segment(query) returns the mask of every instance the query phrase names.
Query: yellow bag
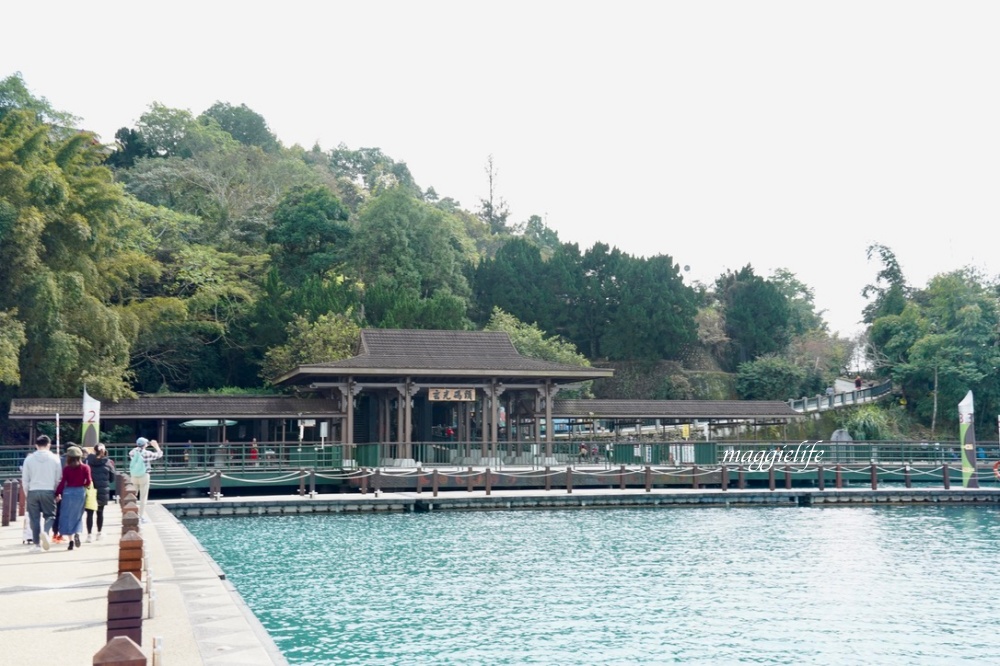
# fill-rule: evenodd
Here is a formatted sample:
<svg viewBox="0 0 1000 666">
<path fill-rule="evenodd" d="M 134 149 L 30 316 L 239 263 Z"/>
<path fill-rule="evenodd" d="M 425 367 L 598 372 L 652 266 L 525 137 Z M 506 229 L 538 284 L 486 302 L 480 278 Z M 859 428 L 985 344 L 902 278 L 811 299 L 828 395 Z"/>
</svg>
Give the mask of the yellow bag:
<svg viewBox="0 0 1000 666">
<path fill-rule="evenodd" d="M 97 491 L 95 486 L 92 484 L 85 488 L 85 499 L 84 508 L 87 510 L 98 510 L 97 495 Z"/>
</svg>

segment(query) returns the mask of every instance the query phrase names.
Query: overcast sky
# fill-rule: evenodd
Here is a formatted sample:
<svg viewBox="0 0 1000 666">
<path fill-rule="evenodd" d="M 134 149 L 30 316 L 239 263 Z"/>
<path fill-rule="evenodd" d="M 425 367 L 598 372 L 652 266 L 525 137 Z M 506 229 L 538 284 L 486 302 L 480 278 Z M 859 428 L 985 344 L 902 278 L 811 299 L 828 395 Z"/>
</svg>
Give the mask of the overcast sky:
<svg viewBox="0 0 1000 666">
<path fill-rule="evenodd" d="M 865 259 L 866 246 L 882 242 L 895 252 L 911 285 L 923 287 L 932 275 L 971 265 L 998 274 L 1000 144 L 1000 3 L 992 2 L 598 2 L 249 2 L 57 2 L 4 6 L 0 44 L 0 78 L 19 70 L 34 93 L 83 119 L 81 125 L 110 142 L 117 127 L 132 125 L 153 101 L 199 113 L 215 102 L 244 103 L 264 116 L 284 145 L 375 147 L 408 165 L 417 182 L 474 209 L 487 192 L 485 162 L 491 153 L 498 170 L 497 193 L 507 201 L 515 223 L 537 213 L 565 240 L 586 248 L 599 240 L 634 255 L 668 254 L 683 267 L 688 280 L 710 282 L 721 273 L 751 263 L 760 275 L 785 266 L 812 287 L 832 329 L 848 336 L 858 332 L 864 287 L 880 267 Z"/>
</svg>

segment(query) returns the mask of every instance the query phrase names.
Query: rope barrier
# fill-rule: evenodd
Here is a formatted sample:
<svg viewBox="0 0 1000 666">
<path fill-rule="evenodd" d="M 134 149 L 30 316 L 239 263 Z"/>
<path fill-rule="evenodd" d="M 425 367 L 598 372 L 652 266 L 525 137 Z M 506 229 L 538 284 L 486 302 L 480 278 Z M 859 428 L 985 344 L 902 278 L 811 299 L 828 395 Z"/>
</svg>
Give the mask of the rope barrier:
<svg viewBox="0 0 1000 666">
<path fill-rule="evenodd" d="M 197 483 L 211 478 L 213 474 L 206 474 L 200 476 L 168 481 L 164 480 L 156 480 L 150 479 L 150 487 L 178 487 L 189 484 Z"/>
<path fill-rule="evenodd" d="M 225 474 L 220 474 L 220 478 L 247 483 L 279 483 L 285 481 L 296 480 L 309 475 L 306 473 L 301 473 L 296 471 L 283 476 L 269 479 L 250 479 L 232 476 Z"/>
</svg>

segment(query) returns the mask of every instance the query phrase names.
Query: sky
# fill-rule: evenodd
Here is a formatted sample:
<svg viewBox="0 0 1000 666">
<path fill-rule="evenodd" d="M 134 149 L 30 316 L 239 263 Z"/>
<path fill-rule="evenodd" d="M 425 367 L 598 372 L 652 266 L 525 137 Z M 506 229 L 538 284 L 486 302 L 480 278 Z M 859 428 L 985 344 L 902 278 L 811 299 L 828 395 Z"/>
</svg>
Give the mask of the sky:
<svg viewBox="0 0 1000 666">
<path fill-rule="evenodd" d="M 507 202 L 513 223 L 537 214 L 566 241 L 585 249 L 600 241 L 635 256 L 670 255 L 688 282 L 712 283 L 719 274 L 750 264 L 760 276 L 785 267 L 812 289 L 831 329 L 848 338 L 861 331 L 862 288 L 874 280 L 880 264 L 866 259 L 866 247 L 879 242 L 895 252 L 910 286 L 923 287 L 933 275 L 969 266 L 998 275 L 1000 136 L 1000 2 L 727 2 L 519 2 L 256 2 L 84 3 L 53 0 L 41 6 L 17 2 L 3 10 L 4 37 L 0 42 L 0 78 L 19 71 L 33 93 L 82 119 L 80 125 L 110 142 L 119 126 L 132 126 L 153 101 L 198 114 L 217 101 L 246 105 L 262 115 L 284 145 L 374 147 L 409 167 L 417 183 L 474 210 L 488 193 L 487 158 L 496 165 L 495 194 Z"/>
</svg>

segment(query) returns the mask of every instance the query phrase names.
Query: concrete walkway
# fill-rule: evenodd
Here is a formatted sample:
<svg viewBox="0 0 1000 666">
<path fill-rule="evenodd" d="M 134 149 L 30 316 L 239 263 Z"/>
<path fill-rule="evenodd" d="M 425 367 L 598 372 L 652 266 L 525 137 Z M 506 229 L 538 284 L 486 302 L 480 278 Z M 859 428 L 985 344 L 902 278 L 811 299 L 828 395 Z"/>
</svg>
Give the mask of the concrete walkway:
<svg viewBox="0 0 1000 666">
<path fill-rule="evenodd" d="M 22 542 L 22 520 L 0 529 L 0 643 L 3 647 L 3 662 L 23 664 L 92 664 L 93 656 L 106 644 L 107 590 L 117 578 L 121 514 L 117 504 L 109 504 L 105 511 L 104 538 L 69 552 L 66 544 L 53 544 L 49 552 L 33 553 Z M 150 522 L 142 526 L 148 574 L 144 576 L 146 616 L 143 626 L 143 650 L 152 665 L 154 638 L 162 638 L 164 665 L 259 665 L 288 664 L 268 634 L 190 534 L 164 507 L 152 504 L 147 507 Z M 155 594 L 155 604 L 148 603 Z"/>
</svg>

